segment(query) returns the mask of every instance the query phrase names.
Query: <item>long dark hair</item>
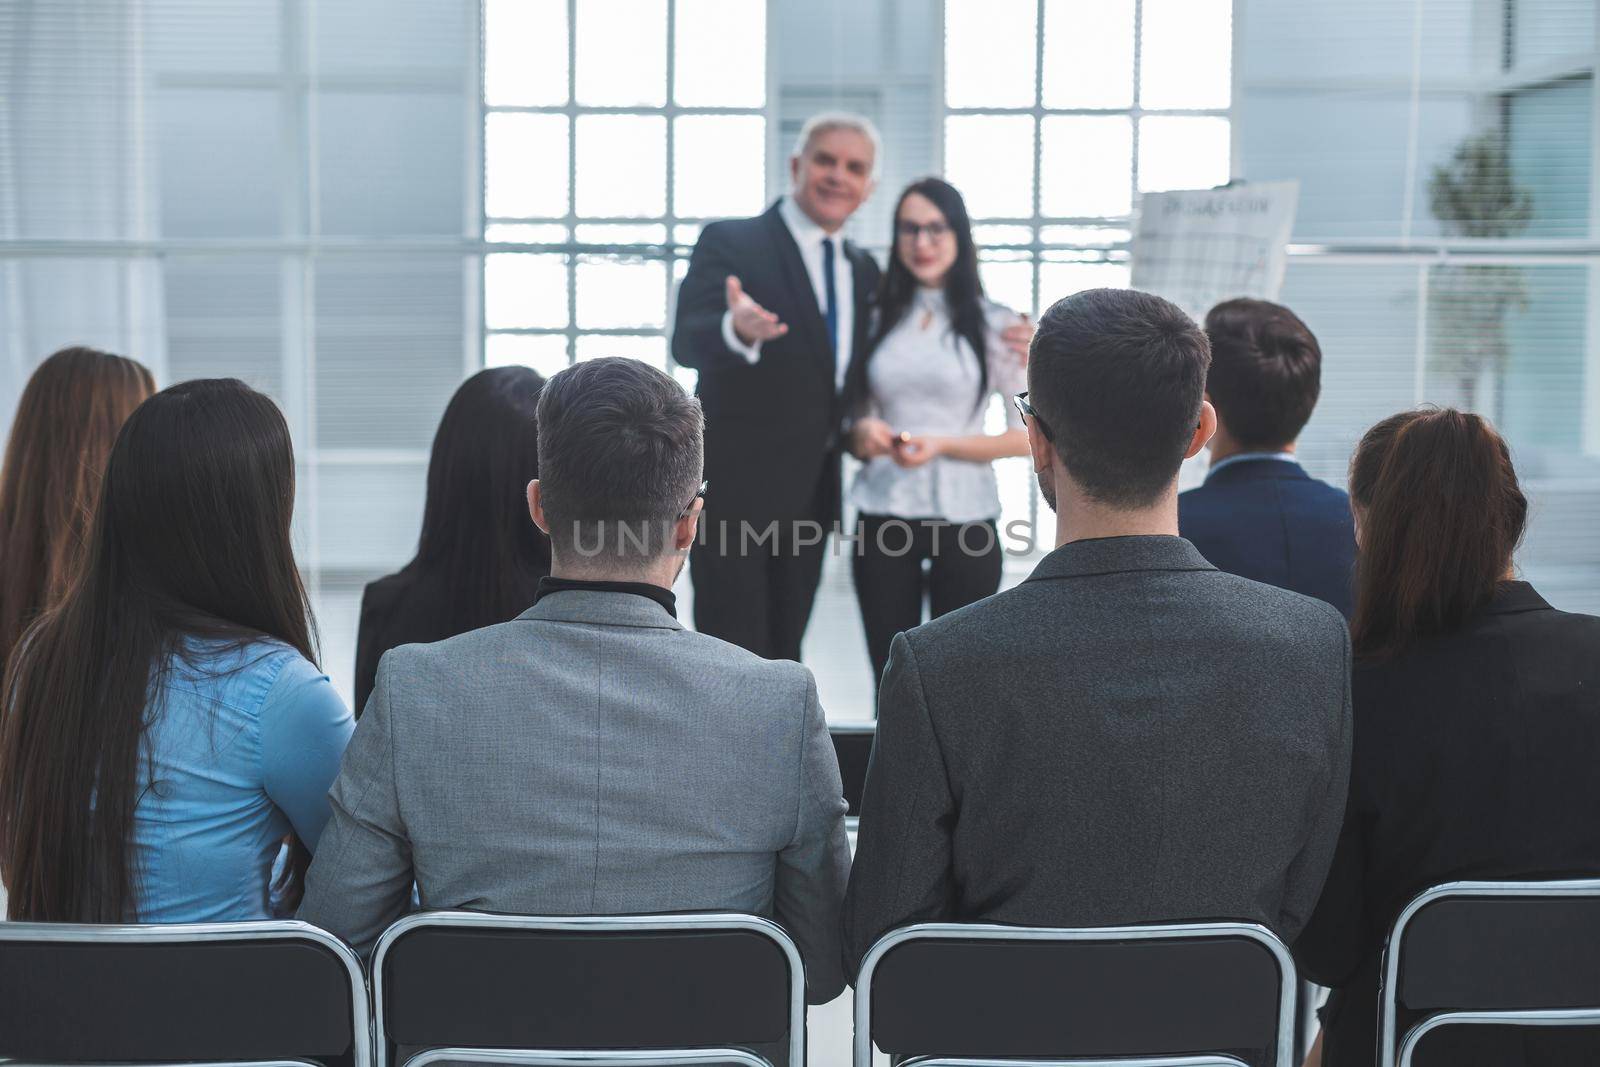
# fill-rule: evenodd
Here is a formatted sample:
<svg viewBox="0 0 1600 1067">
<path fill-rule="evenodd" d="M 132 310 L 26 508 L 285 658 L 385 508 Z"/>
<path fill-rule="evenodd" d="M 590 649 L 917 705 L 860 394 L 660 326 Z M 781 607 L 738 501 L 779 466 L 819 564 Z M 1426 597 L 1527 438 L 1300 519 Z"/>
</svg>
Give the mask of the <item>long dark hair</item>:
<svg viewBox="0 0 1600 1067">
<path fill-rule="evenodd" d="M 1351 463 L 1350 490 L 1361 528 L 1352 637 L 1355 654 L 1366 659 L 1385 659 L 1402 653 L 1422 638 L 1453 632 L 1486 607 L 1507 572 L 1526 525 L 1527 507 L 1505 442 L 1483 418 L 1450 408 L 1402 412 L 1378 423 L 1362 437 Z"/>
<path fill-rule="evenodd" d="M 134 410 L 117 437 L 106 468 L 83 571 L 62 601 L 25 634 L 16 651 L 0 710 L 0 870 L 8 887 L 12 920 L 118 922 L 133 919 L 136 873 L 130 843 L 135 809 L 150 772 L 141 769 L 141 744 L 158 708 L 151 696 L 163 672 L 190 637 L 244 643 L 272 637 L 313 659 L 313 622 L 289 538 L 295 486 L 291 436 L 272 400 L 235 379 L 190 381 L 159 392 Z"/>
<path fill-rule="evenodd" d="M 150 370 L 132 360 L 83 346 L 62 349 L 44 360 L 32 374 L 20 398 L 0 474 L 0 667 L 33 618 L 60 599 L 83 563 L 84 547 L 105 464 L 118 431 L 132 410 L 155 391 Z"/>
<path fill-rule="evenodd" d="M 550 544 L 532 521 L 526 505 L 526 485 L 538 475 L 536 408 L 544 379 L 528 367 L 514 366 L 483 370 L 464 381 L 449 401 L 432 445 L 423 520 L 417 554 L 406 570 L 424 569 L 447 579 L 445 618 L 440 623 L 456 634 L 508 620 L 529 607 L 538 579 L 550 572 Z"/>
<path fill-rule="evenodd" d="M 887 269 L 881 281 L 877 301 L 878 319 L 855 383 L 856 404 L 865 404 L 866 364 L 883 340 L 908 313 L 920 283 L 902 261 L 898 251 L 899 212 L 908 196 L 915 194 L 923 196 L 939 208 L 957 241 L 957 255 L 944 281 L 944 293 L 953 331 L 968 342 L 977 359 L 979 380 L 976 403 L 981 406 L 988 397 L 987 328 L 976 248 L 973 239 L 970 218 L 962 196 L 951 184 L 933 176 L 913 181 L 900 195 L 891 218 L 891 252 Z"/>
</svg>

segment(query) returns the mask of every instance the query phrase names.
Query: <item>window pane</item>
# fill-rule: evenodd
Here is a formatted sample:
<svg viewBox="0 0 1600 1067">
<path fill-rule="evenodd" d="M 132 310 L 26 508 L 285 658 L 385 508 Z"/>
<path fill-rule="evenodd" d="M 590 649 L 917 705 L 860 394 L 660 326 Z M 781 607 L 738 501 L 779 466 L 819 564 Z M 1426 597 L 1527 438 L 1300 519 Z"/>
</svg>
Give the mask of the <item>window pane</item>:
<svg viewBox="0 0 1600 1067">
<path fill-rule="evenodd" d="M 577 0 L 576 71 L 577 102 L 586 106 L 663 106 L 666 102 L 666 0 Z"/>
<path fill-rule="evenodd" d="M 485 256 L 485 324 L 488 329 L 557 328 L 566 326 L 568 321 L 567 273 L 563 256 L 555 254 L 511 254 L 499 253 Z"/>
<path fill-rule="evenodd" d="M 1057 262 L 1045 261 L 1040 264 L 1040 299 L 1042 307 L 1047 308 L 1057 300 L 1087 289 L 1107 287 L 1114 288 L 1127 288 L 1129 284 L 1129 266 L 1121 263 L 1089 262 Z"/>
<path fill-rule="evenodd" d="M 1129 229 L 1060 225 L 1041 227 L 1040 236 L 1041 243 L 1049 244 L 1072 245 L 1096 247 L 1130 243 L 1132 239 L 1132 233 Z"/>
<path fill-rule="evenodd" d="M 621 328 L 660 327 L 665 325 L 666 267 L 663 261 L 631 260 L 599 256 L 579 257 L 577 268 L 577 313 L 579 326 L 590 328 Z"/>
<path fill-rule="evenodd" d="M 1140 119 L 1139 190 L 1145 192 L 1185 189 L 1207 189 L 1228 183 L 1230 175 L 1229 120 L 1217 117 L 1185 117 L 1153 116 Z"/>
<path fill-rule="evenodd" d="M 676 224 L 673 229 L 673 241 L 678 244 L 692 246 L 698 241 L 702 227 L 698 224 Z"/>
<path fill-rule="evenodd" d="M 1028 116 L 950 116 L 945 121 L 945 165 L 947 179 L 960 190 L 973 217 L 1031 217 L 1033 210 L 1033 152 L 1034 120 Z"/>
<path fill-rule="evenodd" d="M 1033 266 L 1026 253 L 998 253 L 982 255 L 980 259 L 980 276 L 987 297 L 1020 313 L 1031 313 L 1033 309 Z"/>
<path fill-rule="evenodd" d="M 696 116 L 682 116 L 675 120 L 674 145 L 674 214 L 683 217 L 751 216 L 762 211 L 765 188 L 765 119 L 760 116 Z"/>
<path fill-rule="evenodd" d="M 1041 166 L 1041 213 L 1047 216 L 1067 218 L 1121 216 L 1131 213 L 1133 148 L 1131 120 L 1122 116 L 1053 116 L 1043 119 Z"/>
<path fill-rule="evenodd" d="M 486 339 L 485 366 L 492 367 L 519 365 L 529 366 L 547 379 L 568 365 L 566 335 L 489 334 Z"/>
<path fill-rule="evenodd" d="M 556 224 L 512 224 L 496 223 L 485 226 L 485 241 L 536 244 L 564 244 L 568 239 L 568 231 L 566 225 Z"/>
<path fill-rule="evenodd" d="M 762 107 L 766 98 L 766 4 L 749 0 L 677 0 L 674 29 L 675 47 L 675 102 L 683 106 Z"/>
<path fill-rule="evenodd" d="M 1031 227 L 1024 225 L 993 224 L 974 226 L 973 231 L 973 242 L 980 247 L 999 245 L 1024 245 L 1032 243 L 1033 235 Z"/>
<path fill-rule="evenodd" d="M 1133 102 L 1134 34 L 1134 0 L 1047 0 L 1045 19 L 1045 62 L 1043 74 L 1043 104 L 1049 108 L 1129 108 Z"/>
<path fill-rule="evenodd" d="M 615 115 L 590 115 L 577 119 L 577 213 L 588 217 L 651 217 L 665 214 L 665 147 L 666 119 L 658 116 Z"/>
<path fill-rule="evenodd" d="M 598 244 L 660 244 L 666 241 L 666 227 L 662 224 L 581 224 L 576 227 L 576 240 L 581 243 Z"/>
<path fill-rule="evenodd" d="M 1231 61 L 1232 45 L 1231 0 L 1144 0 L 1141 16 L 1140 106 L 1146 109 L 1228 108 L 1231 100 Z"/>
<path fill-rule="evenodd" d="M 634 336 L 588 335 L 577 337 L 576 359 L 580 361 L 602 357 L 622 357 L 638 359 L 664 371 L 667 369 L 667 344 L 665 336 Z"/>
<path fill-rule="evenodd" d="M 1036 0 L 945 0 L 945 96 L 949 107 L 1031 107 L 1035 101 L 1036 42 Z"/>
<path fill-rule="evenodd" d="M 485 209 L 489 217 L 561 217 L 567 215 L 569 188 L 569 121 L 564 115 L 514 113 L 490 113 L 485 120 Z"/>
<path fill-rule="evenodd" d="M 568 41 L 566 0 L 487 0 L 485 10 L 484 93 L 488 105 L 545 106 L 565 104 L 568 100 Z"/>
</svg>

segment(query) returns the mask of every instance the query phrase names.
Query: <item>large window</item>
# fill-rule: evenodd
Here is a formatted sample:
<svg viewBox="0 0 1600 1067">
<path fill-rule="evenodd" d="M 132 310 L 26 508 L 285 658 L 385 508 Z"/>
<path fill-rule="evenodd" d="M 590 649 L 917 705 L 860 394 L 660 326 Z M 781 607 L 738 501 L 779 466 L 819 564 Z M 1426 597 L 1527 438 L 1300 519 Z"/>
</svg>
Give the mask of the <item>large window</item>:
<svg viewBox="0 0 1600 1067">
<path fill-rule="evenodd" d="M 963 194 L 973 219 L 987 294 L 1018 311 L 1035 314 L 1059 298 L 1089 287 L 1128 285 L 1133 215 L 1142 192 L 1210 188 L 1230 180 L 1232 35 L 1231 0 L 944 0 L 944 174 Z M 1048 548 L 1049 531 L 1038 529 L 1039 505 L 1027 463 L 1019 460 L 999 464 L 1005 523 L 1032 518 L 1038 543 Z"/>
<path fill-rule="evenodd" d="M 1230 177 L 1231 2 L 1221 0 L 945 0 L 944 173 L 965 195 L 986 252 L 984 278 L 991 295 L 1019 310 L 1034 311 L 1062 295 L 1095 285 L 1126 285 L 1131 219 L 1141 192 L 1223 185 Z"/>
<path fill-rule="evenodd" d="M 634 356 L 666 370 L 669 299 L 702 223 L 709 218 L 757 214 L 765 204 L 767 157 L 766 4 L 747 0 L 487 0 L 485 11 L 484 119 L 484 238 L 497 249 L 484 258 L 485 361 L 491 366 L 522 362 L 548 375 L 576 360 L 603 355 Z"/>
</svg>

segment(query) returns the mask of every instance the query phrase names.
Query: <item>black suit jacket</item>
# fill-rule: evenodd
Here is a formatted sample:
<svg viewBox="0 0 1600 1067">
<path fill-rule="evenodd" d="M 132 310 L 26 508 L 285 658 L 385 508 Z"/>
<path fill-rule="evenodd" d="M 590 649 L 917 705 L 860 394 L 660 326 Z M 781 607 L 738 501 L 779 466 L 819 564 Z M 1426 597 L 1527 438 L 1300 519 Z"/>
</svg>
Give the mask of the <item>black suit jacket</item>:
<svg viewBox="0 0 1600 1067">
<path fill-rule="evenodd" d="M 1309 476 L 1298 464 L 1270 458 L 1230 463 L 1209 476 L 1203 485 L 1179 495 L 1179 531 L 1218 569 L 1324 600 L 1350 618 L 1353 601 L 1354 530 L 1347 493 Z"/>
<path fill-rule="evenodd" d="M 1393 661 L 1358 666 L 1353 677 L 1355 740 L 1348 812 L 1329 878 L 1311 921 L 1293 949 L 1304 975 L 1335 990 L 1324 1012 L 1325 1066 L 1371 1065 L 1376 1051 L 1379 959 L 1390 927 L 1408 900 L 1433 884 L 1462 879 L 1600 874 L 1600 623 L 1600 618 L 1556 611 L 1524 582 L 1506 582 L 1487 610 L 1456 634 L 1432 639 Z M 1524 1063 L 1521 1035 L 1512 1035 L 1514 1048 L 1488 1049 L 1504 1065 Z M 1469 1027 L 1471 1044 L 1483 1050 L 1489 1042 L 1482 1027 Z M 1479 1063 L 1460 1048 L 1446 1062 Z M 1566 1062 L 1597 1062 L 1591 1038 L 1588 1054 Z M 1536 1042 L 1567 1041 L 1573 1035 L 1545 1036 Z"/>
<path fill-rule="evenodd" d="M 697 391 L 706 416 L 705 471 L 712 487 L 706 510 L 712 519 L 757 521 L 811 519 L 829 524 L 839 516 L 839 461 L 844 405 L 835 384 L 836 357 L 797 245 L 775 204 L 759 217 L 714 222 L 703 229 L 678 294 L 671 346 L 674 360 L 699 372 Z M 722 338 L 722 319 L 727 310 L 725 285 L 728 275 L 738 276 L 746 293 L 790 327 L 784 336 L 765 342 L 754 365 L 727 347 Z M 846 240 L 842 247 L 854 271 L 853 362 L 863 357 L 879 269 L 870 255 Z"/>
<path fill-rule="evenodd" d="M 880 935 L 904 923 L 944 920 L 1075 926 L 1214 919 L 1254 920 L 1292 938 L 1317 900 L 1343 815 L 1349 753 L 1349 640 L 1344 621 L 1325 603 L 1217 571 L 1180 537 L 1147 536 L 1076 541 L 1051 552 L 1024 583 L 895 637 L 881 690 L 879 722 L 862 804 L 859 842 L 843 911 L 848 974 Z"/>
</svg>

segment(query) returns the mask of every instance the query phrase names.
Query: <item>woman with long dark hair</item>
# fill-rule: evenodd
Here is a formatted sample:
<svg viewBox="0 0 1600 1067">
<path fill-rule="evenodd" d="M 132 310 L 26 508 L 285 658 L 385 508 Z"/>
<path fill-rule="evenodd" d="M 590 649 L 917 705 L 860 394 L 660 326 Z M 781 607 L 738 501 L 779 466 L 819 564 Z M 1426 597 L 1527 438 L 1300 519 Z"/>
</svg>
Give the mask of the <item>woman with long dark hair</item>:
<svg viewBox="0 0 1600 1067">
<path fill-rule="evenodd" d="M 432 642 L 512 619 L 533 604 L 539 580 L 550 573 L 550 542 L 529 519 L 525 488 L 538 474 L 536 407 L 544 379 L 528 367 L 514 366 L 484 370 L 466 379 L 450 400 L 434 439 L 428 472 L 423 521 L 416 556 L 400 571 L 369 584 L 364 593 L 358 637 L 355 692 L 358 715 L 372 690 L 382 653 L 403 644 Z"/>
<path fill-rule="evenodd" d="M 132 410 L 155 391 L 150 371 L 134 360 L 85 347 L 71 347 L 55 352 L 36 368 L 23 391 L 12 426 L 0 475 L 0 670 L 26 627 L 45 609 L 60 600 L 81 565 L 90 522 L 105 464 L 118 431 Z"/>
<path fill-rule="evenodd" d="M 921 624 L 925 598 L 934 618 L 998 591 L 1003 553 L 995 526 L 1001 510 L 992 461 L 1027 454 L 1027 438 L 1020 417 L 1009 402 L 1002 403 L 1004 429 L 989 433 L 986 418 L 994 395 L 1006 396 L 1026 388 L 1024 363 L 1006 345 L 1000 334 L 1021 320 L 1014 312 L 985 298 L 968 213 L 959 191 L 939 178 L 923 178 L 904 189 L 894 210 L 893 251 L 881 285 L 868 349 L 852 369 L 849 391 L 855 419 L 848 446 L 863 464 L 851 491 L 861 522 L 861 542 L 853 561 L 855 582 L 875 680 L 881 678 L 894 634 Z"/>
<path fill-rule="evenodd" d="M 1430 885 L 1451 880 L 1600 874 L 1600 639 L 1600 619 L 1554 610 L 1527 582 L 1515 580 L 1513 558 L 1529 511 L 1505 442 L 1481 417 L 1448 409 L 1411 411 L 1383 420 L 1364 435 L 1351 464 L 1350 489 L 1358 542 L 1356 604 L 1352 621 L 1354 746 L 1346 824 L 1320 901 L 1295 950 L 1305 975 L 1334 990 L 1324 1011 L 1323 1063 L 1335 1067 L 1374 1063 L 1380 961 L 1388 930 L 1407 901 Z M 1600 1044 L 1587 1034 L 1521 1035 L 1473 1027 L 1469 1046 L 1452 1046 L 1448 1028 L 1422 1046 L 1429 1062 L 1519 1064 L 1531 1053 L 1550 1063 L 1597 1062 Z"/>
<path fill-rule="evenodd" d="M 124 425 L 109 456 L 82 572 L 59 603 L 21 638 L 0 707 L 0 864 L 13 920 L 85 922 L 186 922 L 268 918 L 269 874 L 287 834 L 313 849 L 329 814 L 327 794 L 353 726 L 350 714 L 313 661 L 313 623 L 290 543 L 295 466 L 287 425 L 272 400 L 236 380 L 206 380 L 172 386 L 139 405 Z"/>
</svg>

